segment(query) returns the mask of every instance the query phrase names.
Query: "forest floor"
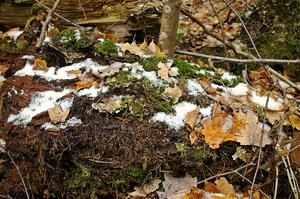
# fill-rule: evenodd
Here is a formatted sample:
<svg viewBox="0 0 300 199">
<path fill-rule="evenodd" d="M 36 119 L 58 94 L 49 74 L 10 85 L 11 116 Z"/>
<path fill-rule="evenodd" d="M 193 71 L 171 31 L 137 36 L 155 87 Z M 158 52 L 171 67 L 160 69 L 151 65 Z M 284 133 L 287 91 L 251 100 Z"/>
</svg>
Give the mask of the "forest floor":
<svg viewBox="0 0 300 199">
<path fill-rule="evenodd" d="M 47 32 L 47 41 L 41 49 L 36 49 L 36 35 L 32 39 L 25 51 L 13 55 L 13 59 L 6 59 L 0 63 L 1 80 L 0 119 L 0 198 L 179 198 L 249 198 L 253 185 L 253 198 L 271 198 L 275 193 L 279 199 L 297 196 L 299 175 L 300 143 L 299 94 L 296 89 L 280 80 L 278 88 L 260 65 L 242 75 L 242 70 L 232 69 L 243 65 L 201 60 L 185 55 L 176 55 L 174 59 L 167 58 L 154 42 L 148 41 L 137 44 L 131 41 L 120 43 L 113 35 L 75 29 L 58 30 L 54 27 Z M 182 50 L 221 52 L 224 46 L 217 40 L 209 36 L 182 14 L 178 34 L 178 47 Z M 224 20 L 223 29 L 228 40 L 236 40 L 242 28 L 238 20 L 221 1 L 214 1 L 215 9 L 224 10 L 219 17 Z M 201 1 L 203 5 L 194 4 L 195 16 L 210 30 L 222 37 L 221 29 L 209 1 Z M 13 42 L 17 31 L 13 30 L 1 34 Z M 244 7 L 239 1 L 233 6 L 241 12 Z M 186 1 L 184 5 L 190 9 L 193 5 Z M 228 49 L 227 56 L 232 52 Z"/>
</svg>

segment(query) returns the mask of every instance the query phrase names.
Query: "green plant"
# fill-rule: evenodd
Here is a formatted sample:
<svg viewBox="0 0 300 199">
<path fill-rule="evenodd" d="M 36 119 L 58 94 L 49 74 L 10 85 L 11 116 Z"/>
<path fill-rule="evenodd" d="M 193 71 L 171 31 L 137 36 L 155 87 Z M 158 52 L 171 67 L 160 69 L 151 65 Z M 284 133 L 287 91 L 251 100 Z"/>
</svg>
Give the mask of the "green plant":
<svg viewBox="0 0 300 199">
<path fill-rule="evenodd" d="M 186 144 L 184 143 L 175 143 L 176 148 L 179 153 L 180 151 L 181 157 L 185 157 L 186 156 L 187 148 Z"/>
<path fill-rule="evenodd" d="M 53 39 L 53 43 L 55 46 L 64 48 L 70 50 L 77 50 L 89 47 L 92 43 L 87 32 L 82 30 L 69 29 L 65 29 L 56 35 Z"/>
<path fill-rule="evenodd" d="M 114 53 L 117 53 L 117 48 L 116 44 L 112 41 L 108 39 L 109 40 L 106 40 L 100 44 L 96 46 L 96 49 L 97 53 L 98 53 L 103 56 L 109 56 Z"/>
<path fill-rule="evenodd" d="M 184 60 L 176 59 L 175 61 L 174 59 L 174 64 L 178 69 L 179 74 L 184 77 L 192 77 L 198 72 L 200 68 L 195 65 L 190 64 L 188 63 Z"/>
</svg>

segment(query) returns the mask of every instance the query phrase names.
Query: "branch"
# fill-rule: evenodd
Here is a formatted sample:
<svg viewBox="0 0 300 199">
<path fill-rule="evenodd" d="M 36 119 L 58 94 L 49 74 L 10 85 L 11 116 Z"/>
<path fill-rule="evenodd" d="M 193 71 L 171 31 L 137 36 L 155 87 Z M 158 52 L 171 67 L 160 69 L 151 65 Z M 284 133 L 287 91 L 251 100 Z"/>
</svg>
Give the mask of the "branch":
<svg viewBox="0 0 300 199">
<path fill-rule="evenodd" d="M 79 28 L 81 28 L 81 26 L 77 24 L 76 23 L 71 21 L 72 20 L 67 19 L 59 14 L 55 12 L 53 12 L 53 14 L 65 21 Z M 51 10 L 51 9 L 38 0 L 35 0 L 37 3 L 49 11 Z"/>
<path fill-rule="evenodd" d="M 251 162 L 247 164 L 232 171 L 227 172 L 215 175 L 208 178 L 197 183 L 197 185 L 204 183 L 206 181 L 207 181 L 220 177 L 228 175 L 235 173 L 236 173 L 240 170 L 246 168 L 246 167 L 255 165 L 255 163 Z"/>
<path fill-rule="evenodd" d="M 61 0 L 56 0 L 54 3 L 54 4 L 51 10 L 49 10 L 48 14 L 44 23 L 43 22 L 42 30 L 40 36 L 37 41 L 36 48 L 40 48 L 45 38 L 46 30 L 50 21 L 52 18 L 52 13 L 54 12 L 58 5 L 60 1 Z"/>
</svg>

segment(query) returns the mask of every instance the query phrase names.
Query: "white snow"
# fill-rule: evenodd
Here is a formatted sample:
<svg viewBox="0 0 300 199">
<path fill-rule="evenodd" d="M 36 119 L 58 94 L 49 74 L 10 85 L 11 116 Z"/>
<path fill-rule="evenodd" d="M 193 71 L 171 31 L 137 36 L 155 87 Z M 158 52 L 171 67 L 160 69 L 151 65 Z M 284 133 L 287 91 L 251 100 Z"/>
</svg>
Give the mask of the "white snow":
<svg viewBox="0 0 300 199">
<path fill-rule="evenodd" d="M 36 59 L 35 58 L 35 56 L 31 55 L 25 55 L 21 57 L 21 59 L 32 60 Z"/>
<path fill-rule="evenodd" d="M 269 99 L 267 109 L 270 110 L 274 111 L 278 111 L 282 110 L 283 106 L 283 100 L 280 98 L 279 98 L 276 100 L 275 100 L 271 97 L 270 96 Z M 250 96 L 251 101 L 260 106 L 265 107 L 266 105 L 267 99 L 268 97 L 266 96 L 258 96 L 256 93 L 256 91 L 252 91 L 251 95 Z"/>
<path fill-rule="evenodd" d="M 78 96 L 85 96 L 93 98 L 98 96 L 101 93 L 106 93 L 109 89 L 110 88 L 106 86 L 100 87 L 102 88 L 97 88 L 94 86 L 92 86 L 92 87 L 80 90 L 78 93 Z"/>
<path fill-rule="evenodd" d="M 169 127 L 173 129 L 178 130 L 183 127 L 184 127 L 185 123 L 184 120 L 187 113 L 196 109 L 197 107 L 196 105 L 189 102 L 184 101 L 173 106 L 174 109 L 176 113 L 174 114 L 167 114 L 163 112 L 159 112 L 155 114 L 154 115 L 151 120 L 152 121 L 156 122 L 157 121 L 166 123 Z"/>
<path fill-rule="evenodd" d="M 14 31 L 10 31 L 6 32 L 8 36 L 14 38 L 14 41 L 16 41 L 19 36 L 23 33 L 23 31 L 19 31 L 15 30 Z"/>
<path fill-rule="evenodd" d="M 66 129 L 67 127 L 74 126 L 82 124 L 82 123 L 81 119 L 78 119 L 77 117 L 73 117 L 69 119 L 65 122 L 60 124 L 53 124 L 49 122 L 45 123 L 41 126 L 41 129 L 46 129 L 44 130 L 53 129 Z"/>
<path fill-rule="evenodd" d="M 81 39 L 81 35 L 80 31 L 76 29 L 75 32 L 75 38 L 77 41 Z"/>
<path fill-rule="evenodd" d="M 232 88 L 227 88 L 227 89 L 231 95 L 238 96 L 242 96 L 247 95 L 248 90 L 249 90 L 247 85 L 243 83 L 239 83 L 239 84 Z"/>
<path fill-rule="evenodd" d="M 228 72 L 224 72 L 222 76 L 221 77 L 222 80 L 229 80 L 230 81 L 237 78 L 237 76 L 233 75 Z"/>
<path fill-rule="evenodd" d="M 199 93 L 203 93 L 204 91 L 203 87 L 199 83 L 196 79 L 189 79 L 187 82 L 187 86 L 188 94 L 193 96 L 197 96 Z"/>
<path fill-rule="evenodd" d="M 9 115 L 8 120 L 8 122 L 11 122 L 16 125 L 25 124 L 29 123 L 32 119 L 34 116 L 47 110 L 54 107 L 58 99 L 72 92 L 72 90 L 68 89 L 64 89 L 64 90 L 60 92 L 52 91 L 53 90 L 48 91 L 40 92 L 35 93 L 31 100 L 30 104 L 26 107 L 22 109 L 21 110 L 18 114 L 14 115 L 14 114 Z"/>
<path fill-rule="evenodd" d="M 212 103 L 211 105 L 204 108 L 200 108 L 200 113 L 201 113 L 203 117 L 210 117 L 212 113 L 213 105 Z"/>
<path fill-rule="evenodd" d="M 199 74 L 203 74 L 204 75 L 208 74 L 212 76 L 216 75 L 215 74 L 215 72 L 208 70 L 201 69 L 196 73 Z"/>
<path fill-rule="evenodd" d="M 287 83 L 280 80 L 279 79 L 279 83 L 282 88 L 285 89 L 290 87 Z"/>
</svg>

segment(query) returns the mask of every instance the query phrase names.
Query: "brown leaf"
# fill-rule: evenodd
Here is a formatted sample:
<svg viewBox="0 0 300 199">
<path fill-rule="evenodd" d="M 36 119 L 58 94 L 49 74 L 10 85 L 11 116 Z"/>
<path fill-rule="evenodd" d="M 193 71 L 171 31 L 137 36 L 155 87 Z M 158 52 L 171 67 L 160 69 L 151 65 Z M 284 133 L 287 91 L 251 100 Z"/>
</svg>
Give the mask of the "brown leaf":
<svg viewBox="0 0 300 199">
<path fill-rule="evenodd" d="M 191 192 L 186 194 L 183 198 L 184 199 L 205 199 L 205 191 L 202 190 L 196 187 L 194 189 L 193 187 Z"/>
<path fill-rule="evenodd" d="M 132 42 L 130 45 L 127 41 L 127 43 L 122 43 L 120 44 L 122 52 L 125 53 L 127 51 L 128 51 L 132 54 L 136 55 L 141 56 L 145 54 L 144 50 L 142 49 L 138 46 L 137 46 L 136 42 Z"/>
<path fill-rule="evenodd" d="M 216 93 L 216 89 L 211 86 L 211 81 L 205 78 L 201 77 L 197 78 L 197 80 L 203 88 L 208 94 L 215 95 Z"/>
<path fill-rule="evenodd" d="M 185 123 L 187 128 L 190 132 L 193 131 L 194 128 L 197 123 L 198 116 L 200 109 L 200 108 L 198 105 L 196 109 L 192 111 L 187 113 L 185 117 Z"/>
<path fill-rule="evenodd" d="M 143 189 L 147 195 L 148 194 L 151 193 L 159 189 L 159 185 L 162 181 L 159 179 L 155 179 L 151 181 L 150 182 L 143 185 Z"/>
<path fill-rule="evenodd" d="M 284 123 L 286 126 L 286 124 L 290 125 L 294 128 L 298 130 L 300 130 L 300 120 L 299 116 L 295 115 L 297 114 L 293 114 L 289 116 L 288 119 L 286 119 Z"/>
<path fill-rule="evenodd" d="M 170 67 L 168 65 L 161 62 L 159 62 L 158 67 L 159 68 L 158 71 L 158 77 L 159 77 L 163 80 L 167 80 L 168 78 Z"/>
<path fill-rule="evenodd" d="M 147 195 L 145 191 L 144 192 L 143 188 L 139 187 L 134 187 L 135 191 L 128 194 L 131 196 L 136 197 L 146 197 Z"/>
<path fill-rule="evenodd" d="M 90 88 L 92 86 L 93 82 L 91 81 L 87 81 L 83 82 L 77 82 L 76 85 L 76 90 L 78 91 L 85 88 Z"/>
<path fill-rule="evenodd" d="M 97 71 L 93 71 L 93 75 L 94 75 L 99 78 L 101 78 L 111 76 L 119 72 L 122 67 L 123 67 L 123 63 L 121 62 L 116 62 L 112 63 L 112 64 L 108 66 L 103 68 L 104 69 L 98 69 Z"/>
<path fill-rule="evenodd" d="M 220 193 L 221 192 L 218 187 L 214 184 L 207 181 L 205 181 L 204 184 L 204 189 L 206 192 L 215 193 Z"/>
<path fill-rule="evenodd" d="M 161 50 L 153 41 L 154 40 L 152 40 L 148 47 L 148 48 L 152 54 L 156 56 L 157 57 L 164 57 L 165 55 L 166 54 L 162 51 Z"/>
<path fill-rule="evenodd" d="M 299 166 L 300 166 L 300 146 L 299 148 L 300 143 L 300 133 L 299 131 L 294 133 L 294 137 L 293 138 L 294 140 L 292 144 L 292 148 L 294 148 L 295 148 L 291 153 L 290 152 L 290 156 L 292 163 L 293 163 Z M 299 147 L 297 148 L 294 147 Z"/>
<path fill-rule="evenodd" d="M 35 59 L 34 61 L 33 68 L 31 69 L 36 70 L 41 70 L 46 72 L 48 71 L 47 62 L 44 60 L 39 59 Z"/>
<path fill-rule="evenodd" d="M 51 121 L 51 122 L 56 123 L 65 122 L 67 117 L 68 117 L 70 111 L 69 109 L 64 111 L 62 110 L 60 106 L 55 106 L 55 107 L 48 110 L 49 117 Z"/>
<path fill-rule="evenodd" d="M 164 94 L 165 94 L 173 98 L 174 99 L 174 103 L 177 103 L 179 99 L 182 95 L 182 92 L 180 88 L 176 85 L 172 88 L 173 87 L 169 87 L 165 89 Z"/>
<path fill-rule="evenodd" d="M 225 177 L 221 177 L 220 179 L 215 181 L 215 183 L 217 187 L 221 192 L 222 193 L 226 195 L 227 197 L 227 195 L 231 195 L 234 196 L 236 194 L 234 189 L 232 185 L 230 184 L 229 183 Z"/>
<path fill-rule="evenodd" d="M 236 116 L 242 120 L 247 122 L 246 126 L 236 131 L 236 141 L 238 142 L 242 145 L 251 145 L 260 146 L 261 133 L 262 129 L 262 125 L 258 120 L 258 116 L 256 116 L 252 110 L 248 110 L 246 114 L 241 112 L 237 113 Z M 264 129 L 265 131 L 263 137 L 262 144 L 262 148 L 263 146 L 271 144 L 271 141 L 268 135 L 270 128 L 266 123 Z"/>
<path fill-rule="evenodd" d="M 192 131 L 189 136 L 189 138 L 192 146 L 197 140 L 198 140 L 200 136 L 198 131 Z"/>
</svg>

